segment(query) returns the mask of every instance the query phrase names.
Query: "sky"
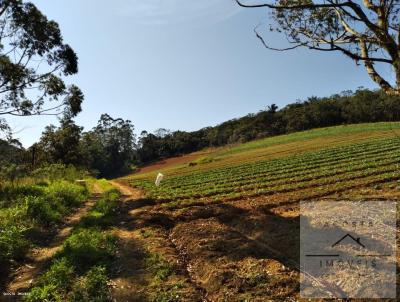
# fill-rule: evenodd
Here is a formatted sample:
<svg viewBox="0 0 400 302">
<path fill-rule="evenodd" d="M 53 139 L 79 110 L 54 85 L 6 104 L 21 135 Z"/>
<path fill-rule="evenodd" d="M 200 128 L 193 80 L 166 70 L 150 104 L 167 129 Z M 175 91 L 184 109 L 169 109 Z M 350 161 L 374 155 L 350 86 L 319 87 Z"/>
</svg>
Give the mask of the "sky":
<svg viewBox="0 0 400 302">
<path fill-rule="evenodd" d="M 159 128 L 190 131 L 219 124 L 227 120 L 262 110 L 274 102 L 281 108 L 287 104 L 312 96 L 326 96 L 350 89 L 354 90 L 359 87 L 376 88 L 362 67 L 358 67 L 350 60 L 339 54 L 313 52 L 305 49 L 299 49 L 289 52 L 275 52 L 264 48 L 253 32 L 254 27 L 261 23 L 269 24 L 268 15 L 265 9 L 246 9 L 238 7 L 233 0 L 203 0 L 199 1 L 177 0 L 32 0 L 49 19 L 55 20 L 60 26 L 65 42 L 71 45 L 79 57 L 79 73 L 67 79 L 67 83 L 79 85 L 85 95 L 83 110 L 75 120 L 88 131 L 95 126 L 101 114 L 105 113 L 132 121 L 138 134 L 143 130 L 153 131 Z M 45 126 L 59 123 L 55 117 L 26 117 L 22 118 L 8 118 L 17 138 L 27 147 L 38 140 Z M 284 36 L 267 33 L 265 37 L 270 44 L 281 46 L 285 40 Z"/>
</svg>

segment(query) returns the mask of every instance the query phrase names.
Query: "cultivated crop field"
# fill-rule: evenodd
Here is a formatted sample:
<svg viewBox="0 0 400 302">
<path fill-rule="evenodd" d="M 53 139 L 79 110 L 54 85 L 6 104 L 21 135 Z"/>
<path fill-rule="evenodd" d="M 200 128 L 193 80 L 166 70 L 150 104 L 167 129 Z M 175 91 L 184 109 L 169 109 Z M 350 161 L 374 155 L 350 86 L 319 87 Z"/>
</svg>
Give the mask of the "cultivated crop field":
<svg viewBox="0 0 400 302">
<path fill-rule="evenodd" d="M 400 157 L 400 131 L 398 123 L 382 123 L 359 126 L 335 127 L 292 134 L 258 141 L 215 152 L 207 157 L 181 166 L 164 168 L 166 176 L 161 187 L 154 187 L 154 179 L 158 171 L 151 173 L 134 175 L 129 181 L 131 186 L 145 190 L 147 197 L 164 203 L 169 207 L 201 202 L 210 202 L 229 201 L 273 195 L 283 193 L 293 193 L 303 190 L 308 190 L 310 195 L 300 195 L 301 198 L 312 198 L 380 184 L 396 182 L 399 176 L 398 168 Z M 309 146 L 317 151 L 304 150 L 304 146 Z M 268 152 L 274 147 L 274 155 Z M 327 135 L 323 140 L 320 135 Z M 290 154 L 286 154 L 289 148 Z M 281 150 L 276 150 L 278 146 Z"/>
<path fill-rule="evenodd" d="M 118 180 L 136 192 L 142 192 L 142 197 L 131 201 L 136 230 L 135 237 L 172 267 L 164 280 L 149 281 L 148 286 L 156 286 L 155 297 L 169 297 L 173 295 L 180 298 L 164 301 L 200 301 L 204 299 L 211 301 L 297 301 L 299 297 L 299 204 L 300 200 L 337 199 L 361 200 L 382 199 L 398 200 L 400 196 L 400 123 L 379 123 L 373 124 L 342 126 L 308 131 L 270 138 L 235 146 L 213 150 L 199 157 L 169 165 L 157 164 L 157 170 L 144 173 L 138 173 Z M 164 173 L 165 177 L 159 188 L 154 185 L 154 180 L 158 172 Z"/>
<path fill-rule="evenodd" d="M 150 180 L 131 182 L 132 185 L 145 189 L 148 197 L 175 205 L 195 203 L 200 201 L 209 202 L 227 201 L 245 198 L 251 198 L 308 189 L 316 188 L 315 194 L 303 197 L 317 197 L 317 194 L 323 196 L 330 193 L 343 191 L 353 188 L 394 181 L 399 178 L 400 149 L 400 138 L 393 138 L 377 139 L 363 143 L 295 156 L 272 160 L 266 160 L 253 163 L 248 163 L 236 166 L 210 170 L 182 176 L 177 176 L 167 179 L 160 188 L 155 187 Z"/>
</svg>

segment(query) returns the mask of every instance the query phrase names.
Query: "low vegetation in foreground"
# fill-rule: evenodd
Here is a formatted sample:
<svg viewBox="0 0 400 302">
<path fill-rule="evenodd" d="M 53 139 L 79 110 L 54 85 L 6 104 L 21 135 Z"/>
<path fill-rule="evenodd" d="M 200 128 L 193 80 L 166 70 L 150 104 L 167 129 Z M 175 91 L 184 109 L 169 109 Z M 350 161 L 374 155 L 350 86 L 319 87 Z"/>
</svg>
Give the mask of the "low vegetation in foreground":
<svg viewBox="0 0 400 302">
<path fill-rule="evenodd" d="M 82 173 L 75 169 L 60 165 L 38 170 L 33 173 L 34 176 L 28 176 L 15 182 L 5 181 L 0 182 L 0 271 L 2 276 L 6 276 L 8 271 L 16 264 L 23 259 L 28 249 L 37 244 L 48 236 L 57 224 L 61 223 L 64 217 L 68 215 L 88 198 L 88 191 L 86 187 L 75 183 L 69 179 L 73 178 L 77 179 Z"/>
<path fill-rule="evenodd" d="M 100 302 L 111 301 L 110 292 L 108 282 L 111 272 L 111 267 L 117 250 L 116 243 L 117 238 L 110 233 L 107 229 L 115 218 L 117 208 L 120 195 L 118 191 L 110 187 L 108 183 L 104 181 L 95 181 L 101 188 L 107 188 L 97 200 L 90 211 L 81 220 L 75 228 L 72 233 L 64 242 L 60 250 L 51 260 L 48 268 L 45 273 L 36 280 L 25 298 L 26 301 L 95 301 Z"/>
</svg>

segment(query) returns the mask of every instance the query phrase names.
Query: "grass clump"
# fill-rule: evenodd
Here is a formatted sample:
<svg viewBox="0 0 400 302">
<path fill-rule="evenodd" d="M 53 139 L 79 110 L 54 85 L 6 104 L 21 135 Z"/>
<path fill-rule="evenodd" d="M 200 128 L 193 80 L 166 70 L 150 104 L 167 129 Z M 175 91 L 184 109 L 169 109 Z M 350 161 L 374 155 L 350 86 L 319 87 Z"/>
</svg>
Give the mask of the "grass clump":
<svg viewBox="0 0 400 302">
<path fill-rule="evenodd" d="M 88 196 L 88 192 L 84 187 L 64 181 L 58 181 L 47 185 L 49 186 L 44 187 L 40 194 L 30 195 L 25 196 L 24 200 L 25 202 L 26 212 L 29 217 L 40 225 L 49 226 L 50 224 L 60 222 L 64 216 L 68 213 L 68 210 L 81 205 Z"/>
<path fill-rule="evenodd" d="M 115 189 L 112 189 L 105 192 L 101 198 L 97 200 L 93 208 L 88 215 L 82 218 L 80 225 L 83 227 L 106 227 L 112 224 L 117 212 L 119 203 L 120 195 L 119 191 Z"/>
<path fill-rule="evenodd" d="M 115 245 L 116 239 L 115 237 L 108 234 L 102 233 L 99 229 L 91 228 L 89 229 L 79 229 L 72 234 L 64 243 L 63 250 L 59 253 L 58 257 L 64 257 L 81 272 L 87 271 L 91 267 L 95 265 L 103 265 L 107 267 L 109 266 L 115 253 L 116 249 Z"/>
<path fill-rule="evenodd" d="M 183 285 L 179 284 L 173 286 L 172 287 L 165 290 L 161 290 L 157 292 L 151 300 L 153 302 L 176 302 L 181 301 L 180 295 L 179 293 L 179 289 L 183 288 Z"/>
<path fill-rule="evenodd" d="M 24 256 L 30 245 L 30 243 L 26 235 L 27 231 L 31 228 L 29 218 L 27 216 L 25 207 L 21 205 L 14 205 L 13 207 L 7 208 L 0 208 L 0 273 L 4 274 L 13 262 L 21 260 Z"/>
<path fill-rule="evenodd" d="M 29 241 L 24 237 L 25 230 L 24 226 L 12 224 L 6 227 L 3 226 L 3 223 L 1 223 L 0 232 L 0 272 L 7 270 L 11 263 L 15 261 L 21 260 L 24 256 L 30 245 Z"/>
<path fill-rule="evenodd" d="M 88 197 L 88 192 L 87 188 L 80 185 L 71 183 L 66 181 L 58 181 L 50 184 L 46 189 L 46 194 L 48 198 L 60 203 L 67 208 L 75 207 L 81 205 L 84 200 Z"/>
<path fill-rule="evenodd" d="M 107 272 L 105 267 L 101 266 L 94 266 L 83 275 L 79 277 L 75 271 L 74 265 L 64 257 L 54 261 L 49 269 L 39 280 L 35 286 L 31 290 L 25 298 L 25 301 L 31 302 L 48 301 L 90 302 L 103 302 L 110 301 L 110 294 L 107 285 Z"/>
<path fill-rule="evenodd" d="M 64 212 L 65 208 L 60 205 L 52 204 L 46 197 L 40 196 L 39 197 L 35 196 L 27 196 L 25 199 L 26 205 L 27 215 L 31 217 L 35 220 L 42 225 L 48 225 L 55 222 L 59 222 L 62 218 L 61 211 Z"/>
<path fill-rule="evenodd" d="M 43 180 L 40 184 L 30 185 L 27 184 L 2 186 L 0 190 L 0 270 L 6 272 L 12 263 L 23 259 L 29 247 L 35 241 L 30 231 L 39 230 L 61 221 L 63 216 L 67 215 L 72 208 L 81 205 L 88 195 L 87 191 L 84 187 L 65 181 L 57 181 L 50 183 Z"/>
<path fill-rule="evenodd" d="M 107 285 L 107 272 L 105 267 L 101 266 L 94 266 L 83 276 L 75 283 L 74 289 L 72 293 L 72 301 L 81 302 L 101 302 L 110 301 L 110 294 Z"/>
<path fill-rule="evenodd" d="M 110 292 L 107 284 L 108 276 L 108 272 L 116 252 L 116 237 L 111 235 L 97 227 L 99 221 L 105 217 L 114 213 L 118 205 L 119 193 L 113 190 L 108 190 L 96 203 L 94 208 L 86 217 L 98 217 L 99 220 L 94 222 L 95 227 L 87 225 L 89 220 L 85 223 L 81 223 L 76 227 L 74 231 L 64 242 L 61 250 L 55 256 L 52 264 L 49 269 L 30 291 L 26 299 L 28 302 L 45 301 L 90 302 L 104 302 L 111 301 Z"/>
<path fill-rule="evenodd" d="M 31 302 L 48 301 L 65 301 L 64 297 L 71 290 L 73 278 L 75 277 L 75 273 L 74 268 L 69 261 L 65 258 L 60 258 L 62 259 L 55 260 L 49 269 L 45 274 L 41 276 L 37 283 L 35 287 L 32 288 L 24 300 Z"/>
<path fill-rule="evenodd" d="M 174 270 L 173 266 L 168 263 L 162 255 L 155 253 L 151 253 L 146 257 L 145 262 L 146 266 L 150 269 L 151 269 L 156 279 L 163 281 L 167 280 L 168 277 L 172 274 Z"/>
<path fill-rule="evenodd" d="M 118 205 L 118 201 L 120 197 L 120 194 L 118 190 L 114 189 L 106 191 L 103 195 L 103 197 L 98 200 L 97 201 L 93 209 L 105 215 L 111 214 L 111 213 L 115 211 Z"/>
<path fill-rule="evenodd" d="M 6 208 L 11 207 L 17 204 L 19 204 L 22 199 L 27 196 L 42 196 L 44 193 L 44 186 L 40 185 L 24 185 L 14 186 L 8 185 L 0 188 L 0 208 Z"/>
</svg>

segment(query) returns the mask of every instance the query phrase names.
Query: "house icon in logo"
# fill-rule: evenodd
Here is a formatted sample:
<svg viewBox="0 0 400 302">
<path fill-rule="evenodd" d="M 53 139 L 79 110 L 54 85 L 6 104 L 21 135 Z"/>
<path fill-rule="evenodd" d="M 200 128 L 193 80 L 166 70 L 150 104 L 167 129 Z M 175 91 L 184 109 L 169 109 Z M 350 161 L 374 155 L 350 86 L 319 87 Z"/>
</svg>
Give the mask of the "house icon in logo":
<svg viewBox="0 0 400 302">
<path fill-rule="evenodd" d="M 335 246 L 340 244 L 341 243 L 347 238 L 349 238 L 355 243 L 363 248 L 367 248 L 366 247 L 365 245 L 361 243 L 360 238 L 361 237 L 358 237 L 356 238 L 351 235 L 347 233 L 347 234 L 340 239 L 331 246 L 331 247 L 335 247 Z"/>
</svg>

